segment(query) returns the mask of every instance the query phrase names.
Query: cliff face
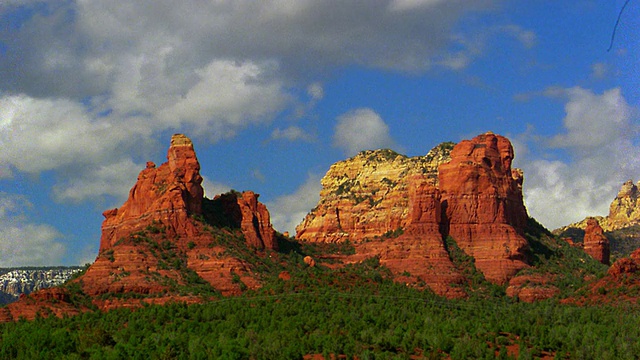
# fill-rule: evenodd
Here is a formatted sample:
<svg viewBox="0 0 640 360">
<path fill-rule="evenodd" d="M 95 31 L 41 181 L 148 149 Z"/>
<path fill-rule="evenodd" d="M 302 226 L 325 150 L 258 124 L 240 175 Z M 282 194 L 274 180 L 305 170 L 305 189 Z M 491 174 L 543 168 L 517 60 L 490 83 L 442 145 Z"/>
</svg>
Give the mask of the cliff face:
<svg viewBox="0 0 640 360">
<path fill-rule="evenodd" d="M 515 154 L 509 140 L 501 136 L 488 133 L 461 142 L 452 150 L 450 162 L 440 166 L 439 171 L 440 187 L 442 194 L 443 213 L 446 218 L 443 222 L 443 235 L 453 237 L 461 248 L 468 254 L 474 257 L 476 267 L 483 272 L 488 280 L 498 283 L 504 283 L 519 270 L 527 266 L 525 255 L 527 243 L 523 236 L 528 216 L 523 202 L 522 189 L 522 173 L 510 167 Z"/>
<path fill-rule="evenodd" d="M 322 185 L 319 203 L 296 228 L 296 238 L 303 241 L 336 242 L 348 241 L 355 243 L 374 238 L 407 226 L 409 213 L 409 194 L 410 190 L 409 179 L 418 176 L 423 177 L 427 183 L 436 186 L 438 182 L 437 169 L 440 164 L 449 160 L 449 152 L 454 144 L 444 143 L 430 151 L 426 156 L 414 157 L 407 157 L 388 150 L 363 151 L 353 158 L 333 164 L 321 181 Z"/>
<path fill-rule="evenodd" d="M 146 169 L 142 170 L 135 185 L 131 189 L 127 200 L 120 208 L 105 211 L 100 246 L 100 253 L 112 248 L 119 239 L 127 237 L 131 233 L 143 229 L 154 222 L 165 227 L 170 236 L 193 236 L 199 233 L 188 216 L 200 214 L 202 207 L 203 189 L 201 185 L 202 179 L 199 172 L 200 168 L 191 140 L 182 134 L 172 135 L 171 144 L 168 151 L 167 162 L 158 167 L 153 162 L 148 162 Z"/>
<path fill-rule="evenodd" d="M 225 222 L 232 227 L 241 229 L 245 237 L 247 244 L 255 248 L 277 250 L 278 246 L 275 236 L 275 232 L 270 222 L 270 215 L 265 205 L 258 201 L 259 195 L 251 191 L 246 191 L 241 193 L 233 192 L 216 196 L 213 201 L 220 203 L 222 210 L 226 217 Z"/>
<path fill-rule="evenodd" d="M 624 183 L 616 197 L 610 205 L 607 227 L 611 230 L 621 227 L 625 227 L 632 223 L 636 223 L 640 221 L 640 205 L 638 202 L 639 191 L 637 185 L 631 180 Z"/>
<path fill-rule="evenodd" d="M 454 269 L 443 240 L 444 236 L 452 236 L 464 251 L 475 258 L 477 268 L 492 282 L 503 283 L 518 270 L 526 266 L 524 252 L 528 246 L 522 235 L 528 217 L 522 199 L 522 172 L 511 168 L 513 148 L 506 138 L 488 132 L 452 147 L 450 143 L 439 146 L 424 157 L 408 158 L 384 150 L 363 152 L 351 159 L 333 165 L 323 179 L 319 203 L 297 228 L 297 238 L 304 241 L 329 242 L 350 241 L 356 244 L 357 253 L 369 253 L 374 247 L 381 251 L 381 262 L 391 264 L 403 258 L 397 249 L 405 249 L 424 268 L 441 268 L 431 274 L 422 271 L 424 277 L 432 279 L 430 286 L 436 288 L 442 283 L 459 281 L 460 276 Z M 395 232 L 405 232 L 399 237 L 385 235 Z M 452 275 L 441 277 L 437 279 L 438 273 Z M 383 240 L 370 242 L 371 239 Z"/>
</svg>

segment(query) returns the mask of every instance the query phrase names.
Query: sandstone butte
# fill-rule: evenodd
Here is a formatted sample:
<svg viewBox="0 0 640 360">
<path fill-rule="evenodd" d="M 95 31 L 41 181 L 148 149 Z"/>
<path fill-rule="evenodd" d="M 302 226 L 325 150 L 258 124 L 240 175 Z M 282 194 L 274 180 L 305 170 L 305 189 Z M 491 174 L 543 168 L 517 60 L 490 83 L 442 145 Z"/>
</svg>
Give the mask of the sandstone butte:
<svg viewBox="0 0 640 360">
<path fill-rule="evenodd" d="M 588 217 L 583 220 L 560 228 L 553 231 L 556 234 L 560 234 L 571 228 L 585 230 L 589 219 L 593 218 L 597 220 L 599 224 L 605 232 L 627 228 L 636 225 L 640 225 L 640 203 L 638 200 L 640 193 L 638 187 L 640 183 L 634 184 L 632 180 L 629 180 L 624 183 L 616 196 L 611 203 L 609 209 L 609 215 L 603 216 Z"/>
<path fill-rule="evenodd" d="M 130 293 L 146 295 L 144 301 L 154 303 L 173 301 L 198 302 L 198 297 L 172 294 L 171 283 L 178 286 L 184 282 L 187 271 L 193 271 L 225 296 L 241 292 L 241 284 L 254 289 L 260 285 L 246 262 L 225 253 L 226 247 L 216 239 L 220 236 L 238 240 L 230 230 L 218 229 L 219 234 L 213 234 L 212 229 L 197 219 L 201 217 L 241 231 L 249 247 L 277 250 L 277 243 L 266 207 L 258 201 L 258 195 L 252 192 L 233 192 L 218 196 L 211 200 L 204 198 L 199 164 L 191 139 L 177 133 L 171 139 L 166 162 L 158 167 L 151 162 L 141 171 L 124 204 L 119 208 L 105 211 L 99 253 L 95 261 L 80 278 L 72 281 L 94 300 L 92 304 L 102 309 L 124 306 L 139 306 L 141 300 L 125 295 Z M 33 293 L 0 310 L 0 321 L 16 320 L 22 316 L 31 320 L 36 313 L 73 314 L 84 309 L 73 308 L 68 302 L 70 295 L 64 288 L 53 288 Z"/>
<path fill-rule="evenodd" d="M 437 293 L 449 296 L 458 296 L 455 284 L 464 280 L 453 264 L 444 239 L 450 235 L 465 253 L 474 257 L 476 266 L 489 281 L 503 285 L 519 270 L 527 267 L 525 254 L 527 243 L 523 236 L 527 220 L 527 214 L 522 197 L 522 171 L 510 168 L 514 153 L 511 143 L 504 137 L 489 132 L 457 144 L 443 143 L 422 157 L 407 157 L 388 150 L 365 151 L 348 160 L 333 164 L 323 179 L 319 202 L 296 229 L 298 240 L 314 242 L 350 242 L 357 248 L 353 260 L 374 254 L 402 280 L 404 274 L 416 281 L 423 281 Z"/>
</svg>

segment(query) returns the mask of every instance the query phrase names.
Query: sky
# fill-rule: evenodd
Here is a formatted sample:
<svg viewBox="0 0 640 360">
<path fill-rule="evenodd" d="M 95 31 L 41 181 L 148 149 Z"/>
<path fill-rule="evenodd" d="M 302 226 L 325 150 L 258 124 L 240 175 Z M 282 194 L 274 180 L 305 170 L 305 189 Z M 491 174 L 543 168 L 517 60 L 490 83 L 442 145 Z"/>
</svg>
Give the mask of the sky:
<svg viewBox="0 0 640 360">
<path fill-rule="evenodd" d="M 367 149 L 390 148 L 409 156 L 424 155 L 440 142 L 468 139 L 488 131 L 507 136 L 515 146 L 514 166 L 524 169 L 524 197 L 528 212 L 550 230 L 595 215 L 604 215 L 624 180 L 640 181 L 640 31 L 640 1 L 630 0 L 615 25 L 626 0 L 530 1 L 482 0 L 269 0 L 259 1 L 237 0 L 134 0 L 123 2 L 100 0 L 0 0 L 0 267 L 85 264 L 97 256 L 103 211 L 122 205 L 147 160 L 163 164 L 172 133 L 184 133 L 192 139 L 201 165 L 207 198 L 231 190 L 254 190 L 268 207 L 276 230 L 291 232 L 318 200 L 321 178 L 332 164 Z"/>
</svg>

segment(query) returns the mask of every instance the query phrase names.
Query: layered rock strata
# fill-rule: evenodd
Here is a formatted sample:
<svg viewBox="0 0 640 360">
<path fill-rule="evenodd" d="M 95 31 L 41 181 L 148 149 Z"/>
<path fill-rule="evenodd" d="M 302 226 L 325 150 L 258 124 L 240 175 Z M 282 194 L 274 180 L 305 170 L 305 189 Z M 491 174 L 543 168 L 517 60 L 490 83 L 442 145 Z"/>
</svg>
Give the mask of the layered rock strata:
<svg viewBox="0 0 640 360">
<path fill-rule="evenodd" d="M 355 243 L 368 239 L 372 239 L 405 227 L 408 223 L 409 209 L 409 179 L 415 176 L 424 177 L 428 183 L 438 186 L 437 167 L 448 160 L 453 143 L 443 143 L 429 152 L 426 156 L 408 157 L 387 149 L 362 152 L 350 159 L 333 164 L 321 181 L 322 185 L 319 204 L 304 218 L 302 223 L 296 227 L 296 238 L 303 241 L 314 241 L 330 243 L 348 241 Z"/>
<path fill-rule="evenodd" d="M 200 166 L 194 150 L 192 141 L 181 133 L 172 136 L 167 156 L 168 161 L 157 168 L 153 162 L 147 162 L 146 168 L 140 172 L 136 183 L 130 191 L 127 201 L 119 208 L 108 210 L 103 213 L 105 219 L 102 225 L 102 235 L 100 243 L 100 253 L 110 249 L 120 239 L 128 237 L 131 233 L 141 230 L 151 224 L 165 226 L 169 236 L 196 236 L 199 232 L 189 217 L 200 214 L 202 210 L 203 189 L 201 185 L 202 179 L 199 172 Z"/>
<path fill-rule="evenodd" d="M 525 256 L 527 243 L 522 234 L 528 217 L 522 198 L 522 172 L 510 167 L 515 153 L 508 139 L 492 133 L 487 133 L 462 142 L 454 147 L 449 143 L 436 147 L 425 157 L 409 158 L 384 150 L 362 152 L 353 158 L 333 165 L 322 180 L 323 189 L 320 194 L 320 201 L 297 228 L 297 239 L 305 241 L 328 242 L 350 241 L 356 244 L 357 253 L 374 253 L 373 248 L 380 252 L 381 262 L 399 270 L 412 262 L 412 268 L 434 268 L 439 270 L 421 275 L 433 279 L 434 288 L 436 282 L 456 282 L 461 278 L 453 266 L 442 238 L 452 236 L 464 251 L 475 258 L 477 268 L 492 282 L 503 283 L 517 271 L 527 266 Z M 449 278 L 440 276 L 436 274 L 451 274 Z M 403 266 L 393 266 L 397 261 Z"/>
<path fill-rule="evenodd" d="M 511 143 L 504 137 L 490 133 L 476 136 L 471 140 L 465 140 L 456 145 L 451 153 L 451 161 L 440 166 L 439 177 L 443 211 L 445 218 L 443 222 L 443 236 L 451 236 L 466 253 L 474 257 L 476 266 L 491 282 L 504 283 L 519 270 L 527 266 L 525 253 L 527 243 L 523 236 L 528 216 L 523 202 L 522 189 L 522 172 L 511 168 L 514 153 Z"/>
</svg>

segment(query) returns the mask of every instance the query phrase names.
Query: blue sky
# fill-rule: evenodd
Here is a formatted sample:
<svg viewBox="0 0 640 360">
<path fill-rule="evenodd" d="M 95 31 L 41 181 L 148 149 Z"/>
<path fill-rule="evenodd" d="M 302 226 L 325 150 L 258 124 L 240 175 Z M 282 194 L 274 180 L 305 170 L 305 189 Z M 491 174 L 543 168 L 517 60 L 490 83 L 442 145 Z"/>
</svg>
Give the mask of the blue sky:
<svg viewBox="0 0 640 360">
<path fill-rule="evenodd" d="M 594 215 L 605 215 L 621 184 L 628 179 L 640 180 L 639 108 L 640 90 L 640 2 L 631 0 L 623 13 L 611 51 L 607 51 L 615 23 L 624 0 L 579 1 L 415 0 L 328 1 L 318 0 L 224 1 L 131 1 L 127 3 L 89 0 L 63 1 L 3 0 L 0 4 L 0 266 L 84 264 L 97 256 L 103 211 L 121 205 L 147 160 L 164 163 L 170 135 L 181 131 L 194 140 L 208 197 L 231 189 L 256 191 L 269 208 L 277 231 L 291 231 L 318 200 L 320 180 L 331 164 L 363 150 L 386 147 L 411 156 L 423 155 L 442 141 L 457 141 L 490 131 L 510 137 L 516 149 L 515 165 L 525 170 L 524 197 L 530 214 L 551 229 Z"/>
</svg>

